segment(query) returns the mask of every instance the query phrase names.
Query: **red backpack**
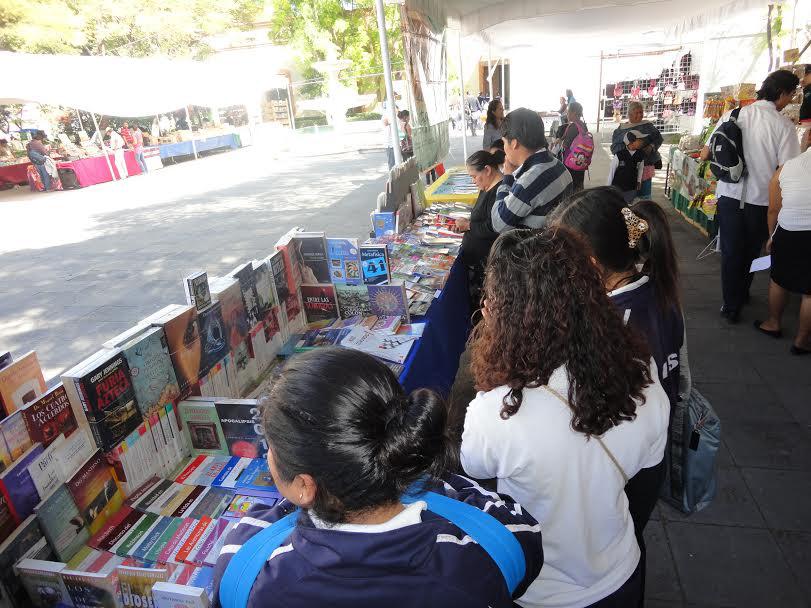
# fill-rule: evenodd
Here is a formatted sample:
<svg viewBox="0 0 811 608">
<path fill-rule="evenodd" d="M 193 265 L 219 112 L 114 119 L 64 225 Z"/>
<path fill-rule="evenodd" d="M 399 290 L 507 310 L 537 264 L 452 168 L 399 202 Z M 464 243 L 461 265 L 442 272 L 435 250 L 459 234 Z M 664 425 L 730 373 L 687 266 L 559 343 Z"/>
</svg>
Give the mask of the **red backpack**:
<svg viewBox="0 0 811 608">
<path fill-rule="evenodd" d="M 591 163 L 594 150 L 594 143 L 592 134 L 583 128 L 579 122 L 575 123 L 578 132 L 564 157 L 563 162 L 566 167 L 574 171 L 584 171 L 588 169 Z"/>
</svg>

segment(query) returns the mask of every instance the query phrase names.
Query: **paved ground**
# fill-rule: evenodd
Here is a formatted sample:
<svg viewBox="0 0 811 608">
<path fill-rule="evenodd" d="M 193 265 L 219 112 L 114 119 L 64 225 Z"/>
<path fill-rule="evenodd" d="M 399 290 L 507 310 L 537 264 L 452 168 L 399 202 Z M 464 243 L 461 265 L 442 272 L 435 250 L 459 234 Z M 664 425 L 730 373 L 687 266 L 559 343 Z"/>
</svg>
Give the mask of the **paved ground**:
<svg viewBox="0 0 811 608">
<path fill-rule="evenodd" d="M 102 342 L 164 304 L 184 300 L 180 280 L 184 273 L 202 266 L 214 274 L 225 272 L 242 260 L 266 254 L 280 234 L 297 224 L 325 230 L 334 235 L 361 236 L 367 229 L 367 215 L 383 183 L 383 153 L 287 157 L 270 147 L 248 149 L 170 168 L 149 177 L 72 192 L 37 195 L 0 192 L 0 217 L 5 230 L 0 247 L 0 347 L 19 351 L 36 348 L 47 374 L 52 376 L 89 353 Z M 707 240 L 674 214 L 672 223 L 682 267 L 691 367 L 697 384 L 715 406 L 724 423 L 719 496 L 706 511 L 686 519 L 667 507 L 659 507 L 647 529 L 649 556 L 648 607 L 810 607 L 811 603 L 811 361 L 788 356 L 789 338 L 777 341 L 758 335 L 751 327 L 751 320 L 765 313 L 766 276 L 756 277 L 752 302 L 739 326 L 729 327 L 718 318 L 718 257 L 695 261 Z M 472 389 L 468 375 L 461 372 L 454 390 L 455 404 L 465 403 Z M 608 158 L 601 154 L 593 168 L 594 184 L 603 182 Z M 786 332 L 796 329 L 796 301 L 786 316 Z M 454 150 L 458 165 L 461 145 L 455 141 Z"/>
</svg>

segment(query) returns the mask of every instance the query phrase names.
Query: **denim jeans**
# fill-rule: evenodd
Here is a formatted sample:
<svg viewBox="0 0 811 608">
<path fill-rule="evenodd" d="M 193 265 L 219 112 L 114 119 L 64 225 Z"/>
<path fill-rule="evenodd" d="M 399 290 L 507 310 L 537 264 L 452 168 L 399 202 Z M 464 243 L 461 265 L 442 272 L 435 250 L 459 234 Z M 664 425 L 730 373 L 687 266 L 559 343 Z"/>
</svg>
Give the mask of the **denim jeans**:
<svg viewBox="0 0 811 608">
<path fill-rule="evenodd" d="M 135 148 L 135 159 L 137 163 L 141 169 L 142 173 L 147 173 L 148 171 L 145 161 L 144 155 L 143 148 Z"/>
<path fill-rule="evenodd" d="M 28 152 L 28 156 L 34 166 L 39 174 L 44 188 L 46 190 L 50 190 L 52 183 L 51 177 L 48 173 L 44 163 L 46 157 L 35 150 Z"/>
</svg>

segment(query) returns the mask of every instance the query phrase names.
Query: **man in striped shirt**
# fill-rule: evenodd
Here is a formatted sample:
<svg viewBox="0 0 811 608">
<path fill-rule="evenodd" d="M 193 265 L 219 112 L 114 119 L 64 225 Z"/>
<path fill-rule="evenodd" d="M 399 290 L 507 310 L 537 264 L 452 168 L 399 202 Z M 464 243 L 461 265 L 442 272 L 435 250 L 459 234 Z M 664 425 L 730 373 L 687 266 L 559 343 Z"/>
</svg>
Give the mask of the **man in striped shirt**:
<svg viewBox="0 0 811 608">
<path fill-rule="evenodd" d="M 572 178 L 564 165 L 548 151 L 543 122 L 537 113 L 525 108 L 519 108 L 506 115 L 501 128 L 506 158 L 504 169 L 504 179 L 498 189 L 491 219 L 494 231 L 499 233 L 515 228 L 539 228 L 545 225 L 546 215 L 572 193 Z"/>
</svg>

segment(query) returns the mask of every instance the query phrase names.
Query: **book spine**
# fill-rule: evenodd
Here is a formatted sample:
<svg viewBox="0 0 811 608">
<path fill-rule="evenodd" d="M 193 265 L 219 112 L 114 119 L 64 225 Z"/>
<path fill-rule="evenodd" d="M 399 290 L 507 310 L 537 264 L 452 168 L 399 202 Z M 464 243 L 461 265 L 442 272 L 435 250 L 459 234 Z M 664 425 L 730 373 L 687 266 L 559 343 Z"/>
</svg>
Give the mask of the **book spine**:
<svg viewBox="0 0 811 608">
<path fill-rule="evenodd" d="M 75 388 L 79 398 L 84 411 L 86 415 L 92 411 L 89 408 L 89 404 L 84 385 L 80 378 L 74 378 L 73 380 Z"/>
<path fill-rule="evenodd" d="M 0 480 L 0 493 L 3 497 L 5 501 L 7 507 L 16 526 L 20 525 L 22 521 L 18 512 L 15 508 L 14 504 L 8 491 L 6 484 L 3 480 Z"/>
</svg>

